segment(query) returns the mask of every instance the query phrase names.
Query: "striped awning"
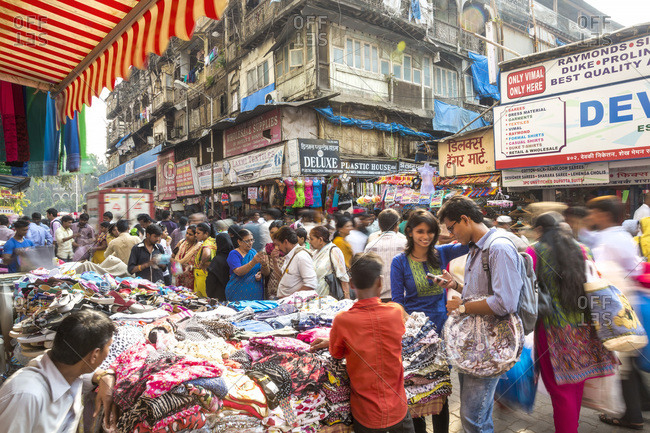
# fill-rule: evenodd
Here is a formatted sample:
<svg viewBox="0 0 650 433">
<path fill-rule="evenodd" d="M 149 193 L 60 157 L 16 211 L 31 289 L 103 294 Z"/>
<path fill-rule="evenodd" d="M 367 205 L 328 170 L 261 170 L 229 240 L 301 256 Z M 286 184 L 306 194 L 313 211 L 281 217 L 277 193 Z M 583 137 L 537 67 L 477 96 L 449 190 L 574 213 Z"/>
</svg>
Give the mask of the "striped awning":
<svg viewBox="0 0 650 433">
<path fill-rule="evenodd" d="M 0 79 L 66 95 L 65 116 L 72 118 L 75 111 L 80 110 L 83 104 L 90 105 L 92 96 L 97 96 L 104 87 L 113 90 L 115 80 L 120 77 L 128 80 L 130 67 L 144 68 L 148 53 L 162 54 L 166 49 L 170 38 L 175 36 L 184 40 L 190 40 L 197 19 L 203 16 L 219 20 L 229 0 L 1 0 L 0 5 Z"/>
</svg>

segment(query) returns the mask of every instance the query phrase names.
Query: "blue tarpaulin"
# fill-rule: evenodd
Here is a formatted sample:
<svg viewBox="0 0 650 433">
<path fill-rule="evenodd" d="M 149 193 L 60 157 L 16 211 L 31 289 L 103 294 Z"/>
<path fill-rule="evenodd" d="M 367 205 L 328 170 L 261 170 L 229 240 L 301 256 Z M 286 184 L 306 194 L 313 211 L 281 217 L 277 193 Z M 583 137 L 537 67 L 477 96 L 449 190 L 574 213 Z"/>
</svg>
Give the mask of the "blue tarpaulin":
<svg viewBox="0 0 650 433">
<path fill-rule="evenodd" d="M 121 146 L 128 137 L 130 137 L 131 133 L 129 133 L 124 136 L 116 143 L 115 148 L 117 148 L 121 147 Z"/>
<path fill-rule="evenodd" d="M 498 85 L 490 84 L 489 80 L 488 63 L 487 57 L 470 51 L 468 54 L 472 61 L 471 69 L 473 80 L 474 89 L 478 99 L 485 97 L 489 97 L 500 101 L 500 93 Z"/>
<path fill-rule="evenodd" d="M 246 97 L 242 98 L 241 103 L 241 110 L 242 112 L 254 110 L 257 106 L 265 104 L 265 98 L 270 92 L 275 90 L 275 85 L 276 84 L 272 83 L 267 86 L 261 89 Z"/>
<path fill-rule="evenodd" d="M 355 126 L 361 129 L 367 129 L 365 130 L 375 129 L 386 132 L 396 133 L 402 136 L 411 136 L 419 138 L 423 140 L 430 140 L 434 138 L 433 136 L 427 133 L 419 132 L 413 130 L 400 124 L 394 122 L 389 124 L 387 123 L 376 122 L 371 120 L 364 120 L 334 115 L 333 111 L 331 107 L 325 108 L 314 108 L 317 112 L 325 117 L 329 122 L 346 126 Z"/>
<path fill-rule="evenodd" d="M 438 131 L 444 131 L 452 133 L 457 133 L 466 125 L 479 116 L 479 113 L 468 110 L 455 105 L 447 104 L 438 100 L 434 101 L 435 116 L 432 121 L 433 130 Z M 489 124 L 481 117 L 464 130 L 468 131 L 486 126 Z"/>
</svg>

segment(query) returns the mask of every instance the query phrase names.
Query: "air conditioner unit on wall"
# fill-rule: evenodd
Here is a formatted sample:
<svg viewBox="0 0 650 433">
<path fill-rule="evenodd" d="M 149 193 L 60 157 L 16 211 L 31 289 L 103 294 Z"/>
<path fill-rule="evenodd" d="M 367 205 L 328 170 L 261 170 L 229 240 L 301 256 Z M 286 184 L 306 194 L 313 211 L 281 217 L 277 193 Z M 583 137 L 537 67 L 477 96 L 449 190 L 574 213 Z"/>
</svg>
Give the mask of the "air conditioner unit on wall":
<svg viewBox="0 0 650 433">
<path fill-rule="evenodd" d="M 269 104 L 282 102 L 281 94 L 277 89 L 268 93 L 265 97 L 265 104 Z"/>
</svg>

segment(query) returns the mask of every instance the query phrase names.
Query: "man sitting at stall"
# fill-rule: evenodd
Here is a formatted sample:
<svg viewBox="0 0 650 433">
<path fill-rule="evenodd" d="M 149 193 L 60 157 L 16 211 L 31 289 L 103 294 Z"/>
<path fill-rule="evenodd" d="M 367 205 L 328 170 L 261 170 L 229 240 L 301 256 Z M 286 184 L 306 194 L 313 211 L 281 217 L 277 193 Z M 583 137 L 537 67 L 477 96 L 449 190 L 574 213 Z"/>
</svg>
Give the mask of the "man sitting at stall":
<svg viewBox="0 0 650 433">
<path fill-rule="evenodd" d="M 116 408 L 112 401 L 112 391 L 114 383 L 114 373 L 109 370 L 104 371 L 96 369 L 108 355 L 115 327 L 112 321 L 102 314 L 91 310 L 81 310 L 70 315 L 61 322 L 54 340 L 52 349 L 30 361 L 28 365 L 11 376 L 0 389 L 0 425 L 4 433 L 50 433 L 54 432 L 75 433 L 82 414 L 82 393 L 90 391 L 94 385 L 99 385 L 96 406 L 101 402 L 104 408 L 104 422 L 106 426 L 116 426 Z"/>
<path fill-rule="evenodd" d="M 357 292 L 358 300 L 348 311 L 340 312 L 334 319 L 329 340 L 317 339 L 312 344 L 312 351 L 328 347 L 332 357 L 339 359 L 345 358 L 351 385 L 350 407 L 353 416 L 355 433 L 376 433 L 380 432 L 399 433 L 414 433 L 413 422 L 408 408 L 404 386 L 404 370 L 402 364 L 402 337 L 405 332 L 406 313 L 402 307 L 395 303 L 382 303 L 379 297 L 382 290 L 382 260 L 377 254 L 369 252 L 364 254 L 356 254 L 353 258 L 350 270 L 350 285 Z"/>
</svg>

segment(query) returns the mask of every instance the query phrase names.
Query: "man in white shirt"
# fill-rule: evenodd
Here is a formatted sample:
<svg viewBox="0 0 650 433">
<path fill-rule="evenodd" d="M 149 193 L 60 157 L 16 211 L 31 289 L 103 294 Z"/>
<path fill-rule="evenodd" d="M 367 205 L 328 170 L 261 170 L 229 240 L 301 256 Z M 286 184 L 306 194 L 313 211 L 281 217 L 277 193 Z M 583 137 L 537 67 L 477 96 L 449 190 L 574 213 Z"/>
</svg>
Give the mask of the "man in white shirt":
<svg viewBox="0 0 650 433">
<path fill-rule="evenodd" d="M 305 249 L 298 245 L 298 239 L 294 230 L 289 227 L 284 226 L 275 234 L 273 242 L 278 249 L 285 254 L 284 264 L 281 269 L 276 269 L 282 276 L 278 288 L 277 294 L 278 298 L 282 298 L 302 290 L 316 290 L 317 286 L 317 278 L 311 254 Z"/>
<path fill-rule="evenodd" d="M 57 245 L 56 255 L 60 259 L 66 261 L 71 261 L 73 257 L 73 240 L 75 236 L 73 232 L 70 228 L 73 222 L 73 218 L 69 215 L 64 215 L 61 219 L 61 224 L 57 229 L 55 233 L 55 238 Z"/>
<path fill-rule="evenodd" d="M 91 310 L 81 310 L 70 315 L 61 322 L 54 340 L 52 349 L 30 361 L 28 365 L 11 376 L 0 389 L 0 424 L 3 433 L 73 433 L 77 432 L 83 409 L 82 394 L 91 390 L 94 385 L 100 385 L 96 401 L 102 403 L 105 410 L 104 422 L 106 426 L 116 427 L 116 407 L 112 401 L 112 391 L 115 379 L 113 371 L 96 369 L 108 355 L 115 327 L 112 321 L 102 314 Z"/>
<path fill-rule="evenodd" d="M 639 221 L 644 218 L 646 217 L 650 217 L 650 193 L 646 193 L 644 202 L 635 212 L 633 216 L 633 219 Z"/>
<path fill-rule="evenodd" d="M 369 239 L 369 233 L 367 228 L 371 221 L 371 217 L 364 213 L 359 215 L 355 216 L 354 221 L 355 225 L 355 229 L 351 230 L 349 234 L 346 238 L 346 240 L 351 246 L 354 254 L 365 252 L 364 251 Z"/>
<path fill-rule="evenodd" d="M 364 252 L 374 252 L 381 258 L 384 264 L 382 271 L 382 289 L 380 297 L 383 301 L 387 302 L 391 300 L 391 291 L 390 278 L 391 264 L 394 257 L 404 251 L 407 243 L 406 237 L 399 232 L 400 215 L 395 209 L 385 209 L 378 215 L 378 222 L 381 232 L 370 241 L 369 241 Z"/>
</svg>

